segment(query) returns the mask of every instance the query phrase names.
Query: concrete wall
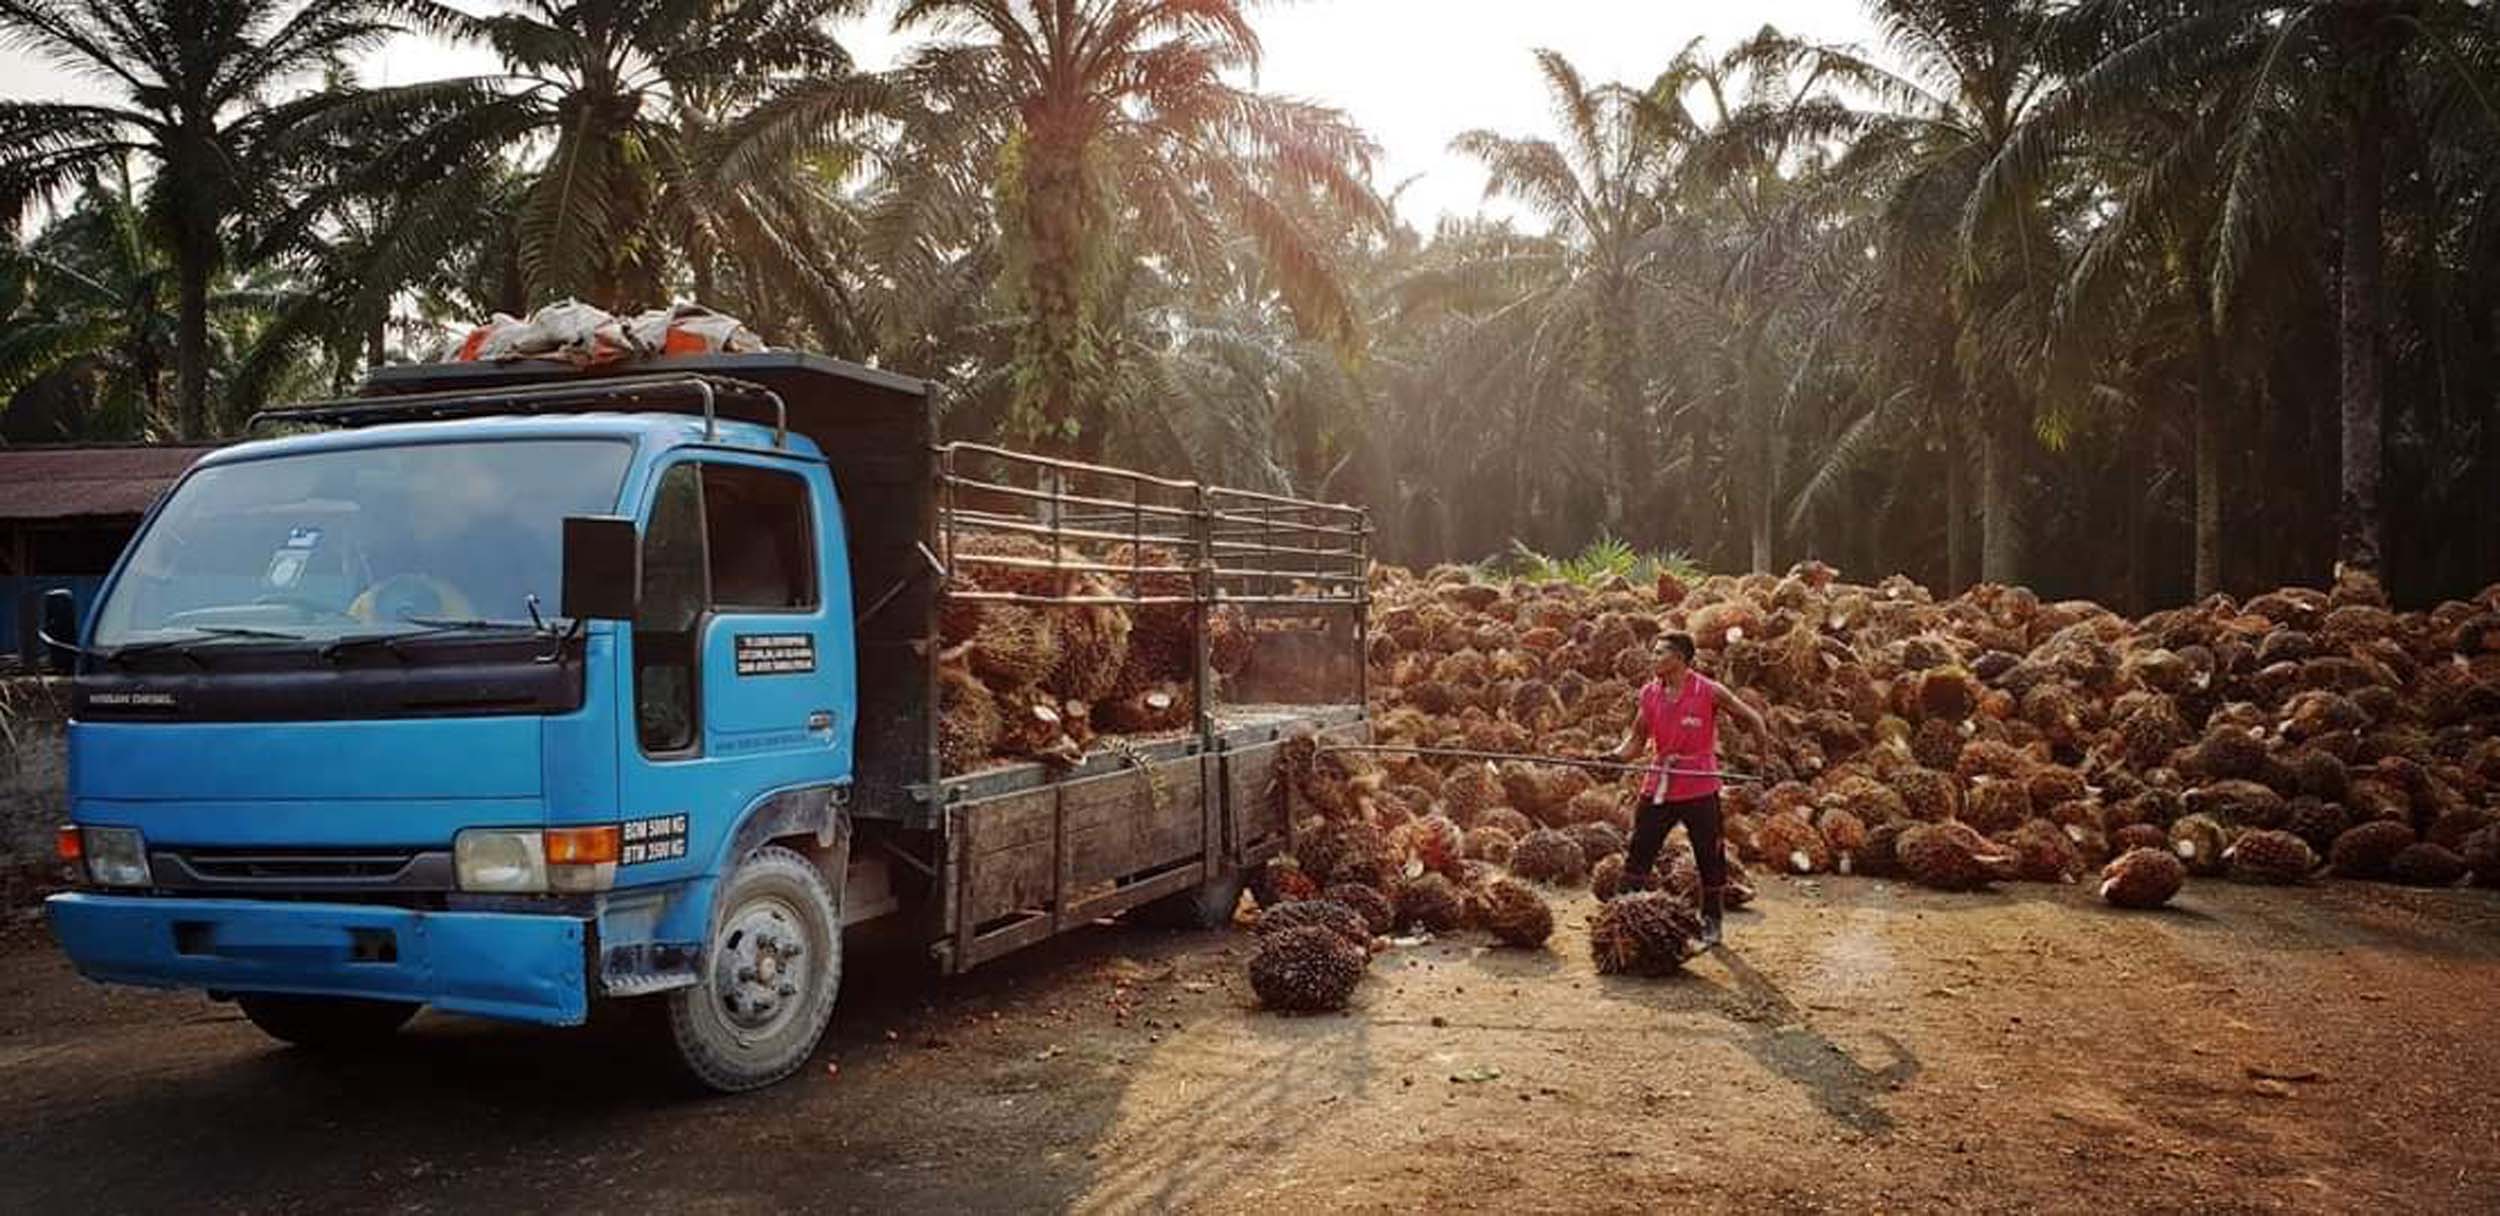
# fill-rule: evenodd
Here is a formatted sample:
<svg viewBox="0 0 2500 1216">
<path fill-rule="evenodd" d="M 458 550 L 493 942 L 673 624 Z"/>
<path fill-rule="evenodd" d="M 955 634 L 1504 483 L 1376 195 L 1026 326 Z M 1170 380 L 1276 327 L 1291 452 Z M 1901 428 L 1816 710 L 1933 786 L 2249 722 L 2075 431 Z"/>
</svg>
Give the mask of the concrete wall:
<svg viewBox="0 0 2500 1216">
<path fill-rule="evenodd" d="M 65 681 L 25 676 L 0 678 L 0 909 L 23 906 L 58 883 L 58 867 L 54 853 L 54 829 L 68 817 L 65 794 L 66 761 L 63 728 L 69 706 L 69 690 Z"/>
</svg>

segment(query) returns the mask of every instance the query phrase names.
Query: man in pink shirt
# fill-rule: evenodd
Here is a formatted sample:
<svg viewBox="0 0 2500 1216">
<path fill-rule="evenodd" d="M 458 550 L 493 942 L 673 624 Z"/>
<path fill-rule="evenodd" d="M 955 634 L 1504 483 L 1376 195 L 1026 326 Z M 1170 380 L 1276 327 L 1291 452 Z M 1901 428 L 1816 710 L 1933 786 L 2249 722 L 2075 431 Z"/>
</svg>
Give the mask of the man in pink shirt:
<svg viewBox="0 0 2500 1216">
<path fill-rule="evenodd" d="M 1655 678 L 1640 690 L 1635 718 L 1613 755 L 1628 763 L 1653 746 L 1658 758 L 1645 777 L 1623 876 L 1624 891 L 1644 889 L 1671 827 L 1680 822 L 1687 828 L 1701 879 L 1705 948 L 1721 941 L 1725 887 L 1728 880 L 1723 844 L 1717 730 L 1717 713 L 1725 709 L 1759 737 L 1767 730 L 1761 715 L 1723 686 L 1691 668 L 1696 643 L 1687 632 L 1667 632 L 1655 643 Z"/>
</svg>

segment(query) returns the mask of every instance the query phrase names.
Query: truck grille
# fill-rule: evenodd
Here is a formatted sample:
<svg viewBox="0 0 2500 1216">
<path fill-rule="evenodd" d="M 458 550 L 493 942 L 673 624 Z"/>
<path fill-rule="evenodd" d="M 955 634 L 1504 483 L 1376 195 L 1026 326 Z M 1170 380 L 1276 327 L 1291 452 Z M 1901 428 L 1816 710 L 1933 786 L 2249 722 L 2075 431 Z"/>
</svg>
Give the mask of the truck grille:
<svg viewBox="0 0 2500 1216">
<path fill-rule="evenodd" d="M 322 891 L 443 891 L 451 889 L 453 874 L 450 854 L 445 851 L 364 848 L 352 850 L 263 850 L 191 849 L 158 851 L 151 854 L 152 873 L 158 887 L 181 890 Z"/>
</svg>

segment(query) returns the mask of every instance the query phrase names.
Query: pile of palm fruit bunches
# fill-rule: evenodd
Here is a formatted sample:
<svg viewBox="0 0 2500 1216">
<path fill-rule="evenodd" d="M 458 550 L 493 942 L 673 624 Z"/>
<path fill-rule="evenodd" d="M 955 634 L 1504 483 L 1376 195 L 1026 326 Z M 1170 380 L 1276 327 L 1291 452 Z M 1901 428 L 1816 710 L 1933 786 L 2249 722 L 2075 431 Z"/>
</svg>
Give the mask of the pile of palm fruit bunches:
<svg viewBox="0 0 2500 1216">
<path fill-rule="evenodd" d="M 2023 588 L 1987 584 L 1943 602 L 1905 577 L 1854 586 L 1812 562 L 1786 574 L 1635 584 L 1489 583 L 1464 568 L 1377 571 L 1370 654 L 1375 744 L 1560 756 L 1600 754 L 1621 738 L 1661 630 L 1690 632 L 1699 663 L 1766 715 L 1771 738 L 1722 730 L 1723 766 L 1760 778 L 1725 790 L 1733 906 L 1750 897 L 1746 871 L 1888 877 L 1957 892 L 2009 881 L 2068 883 L 2090 877 L 2109 906 L 2159 907 L 2193 877 L 2294 885 L 2324 876 L 2432 887 L 2500 880 L 2500 584 L 2423 612 L 2395 612 L 2375 579 L 2343 573 L 2330 590 L 2296 588 L 2125 618 L 2087 601 L 2045 603 Z M 1482 927 L 1502 942 L 1539 945 L 1552 925 L 1540 892 L 1588 883 L 1602 902 L 1590 939 L 1600 971 L 1670 971 L 1697 948 L 1693 863 L 1677 832 L 1656 891 L 1618 895 L 1638 777 L 1557 765 L 1326 750 L 1305 738 L 1288 747 L 1279 784 L 1297 822 L 1291 853 L 1254 877 L 1260 939 L 1249 977 L 1264 1003 L 1291 1010 L 1342 1006 L 1380 933 Z"/>
<path fill-rule="evenodd" d="M 1145 734 L 1186 729 L 1194 723 L 1197 612 L 1188 603 L 1090 604 L 1086 600 L 1188 598 L 1193 582 L 1172 550 L 1113 546 L 1096 554 L 1071 548 L 1058 551 L 1065 562 L 1136 567 L 1143 575 L 985 563 L 983 556 L 1051 562 L 1054 550 L 1038 537 L 984 534 L 958 542 L 948 592 L 986 591 L 1080 602 L 1049 605 L 946 596 L 940 603 L 940 763 L 952 775 L 1004 760 L 1036 759 L 1064 765 L 1078 762 L 1098 734 Z M 1206 615 L 1211 669 L 1219 681 L 1238 676 L 1253 651 L 1250 625 L 1240 612 L 1219 607 Z"/>
</svg>

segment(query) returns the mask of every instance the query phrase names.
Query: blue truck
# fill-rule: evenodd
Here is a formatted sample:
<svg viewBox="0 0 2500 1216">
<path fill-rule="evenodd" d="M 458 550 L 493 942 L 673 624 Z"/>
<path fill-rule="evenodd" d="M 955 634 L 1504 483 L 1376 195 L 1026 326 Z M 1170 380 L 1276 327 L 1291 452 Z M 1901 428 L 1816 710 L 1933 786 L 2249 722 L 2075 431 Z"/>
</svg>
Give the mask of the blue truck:
<svg viewBox="0 0 2500 1216">
<path fill-rule="evenodd" d="M 775 353 L 681 356 L 589 371 L 539 361 L 378 369 L 355 398 L 264 413 L 249 440 L 205 455 L 156 503 L 82 623 L 64 596 L 45 603 L 46 645 L 74 674 L 64 861 L 75 886 L 46 905 L 54 937 L 95 981 L 208 990 L 276 1038 L 314 1049 L 371 1048 L 423 1009 L 572 1026 L 614 1002 L 642 1002 L 656 1045 L 701 1086 L 738 1092 L 789 1076 L 818 1045 L 837 1000 L 846 931 L 900 933 L 950 973 L 1119 914 L 1206 923 L 1229 914 L 1244 875 L 1286 846 L 1290 822 L 1271 777 L 1290 733 L 1362 734 L 1368 523 L 1356 509 L 939 440 L 928 384 L 826 357 Z M 1185 716 L 1054 760 L 942 760 L 943 617 L 1003 607 L 1035 613 L 1108 609 L 1190 625 L 1177 688 Z M 1207 636 L 1221 613 L 1250 655 L 1216 671 Z"/>
</svg>

